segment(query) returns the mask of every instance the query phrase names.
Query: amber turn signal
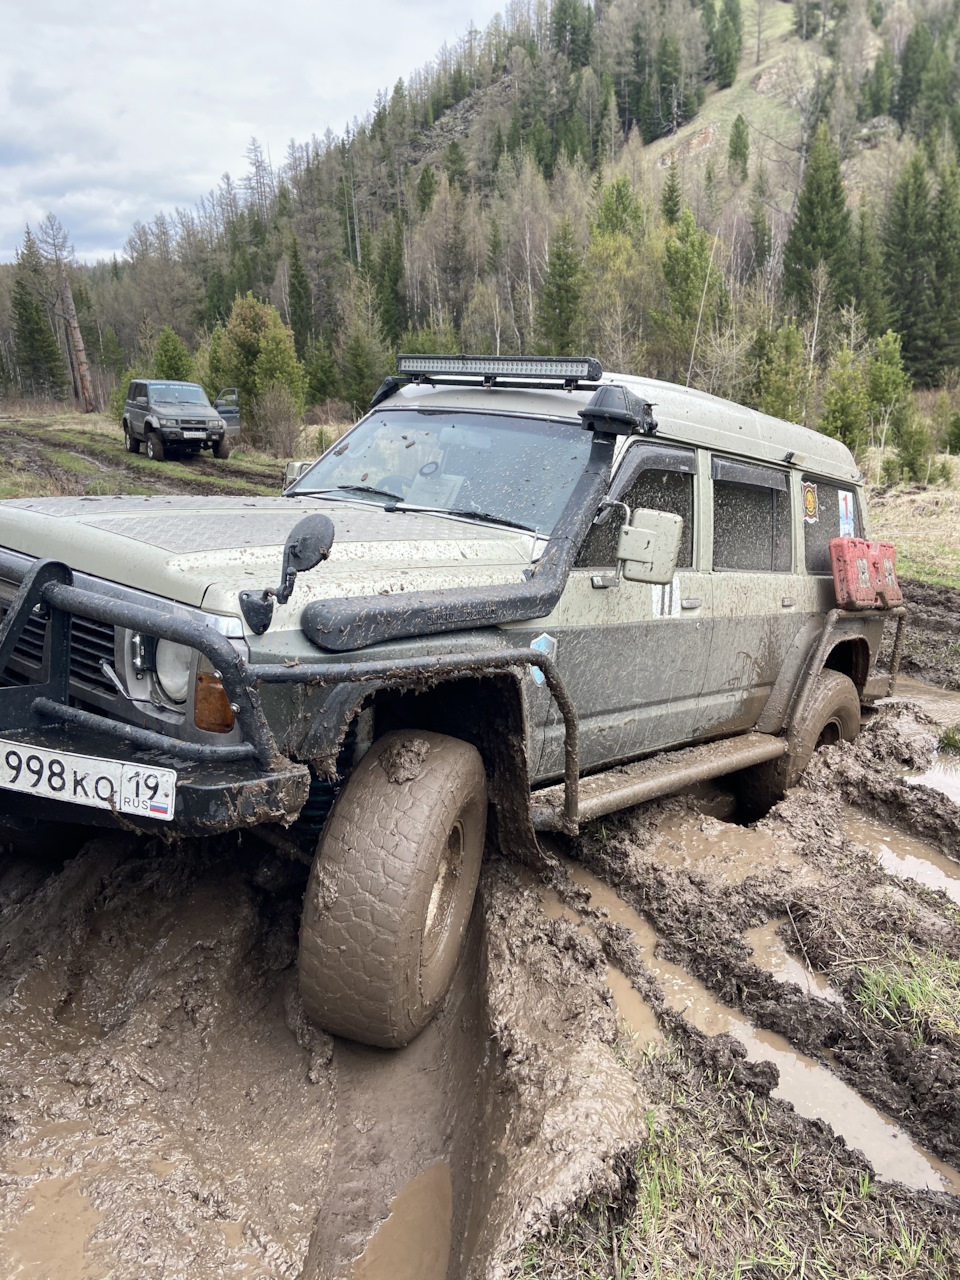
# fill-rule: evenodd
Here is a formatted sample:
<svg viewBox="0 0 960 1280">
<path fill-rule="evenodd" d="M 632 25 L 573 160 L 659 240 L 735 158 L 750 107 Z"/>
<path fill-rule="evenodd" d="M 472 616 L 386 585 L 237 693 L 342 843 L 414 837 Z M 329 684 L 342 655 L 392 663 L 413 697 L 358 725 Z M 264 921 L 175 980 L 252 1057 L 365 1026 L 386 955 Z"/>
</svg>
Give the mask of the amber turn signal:
<svg viewBox="0 0 960 1280">
<path fill-rule="evenodd" d="M 194 705 L 194 716 L 196 728 L 210 732 L 225 733 L 232 730 L 235 723 L 235 715 L 220 679 L 213 673 L 200 671 L 197 676 Z"/>
</svg>

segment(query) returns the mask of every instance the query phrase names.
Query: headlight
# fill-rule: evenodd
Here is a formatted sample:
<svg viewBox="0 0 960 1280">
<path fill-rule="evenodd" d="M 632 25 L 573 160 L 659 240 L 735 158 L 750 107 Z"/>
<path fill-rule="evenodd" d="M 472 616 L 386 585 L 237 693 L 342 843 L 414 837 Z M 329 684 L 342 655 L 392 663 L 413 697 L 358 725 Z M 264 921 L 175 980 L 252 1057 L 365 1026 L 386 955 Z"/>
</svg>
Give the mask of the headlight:
<svg viewBox="0 0 960 1280">
<path fill-rule="evenodd" d="M 181 704 L 186 702 L 193 659 L 193 650 L 187 646 L 162 639 L 157 642 L 155 661 L 156 676 L 162 691 L 171 702 Z"/>
<path fill-rule="evenodd" d="M 223 419 L 217 418 L 212 424 L 212 426 L 220 428 L 225 428 L 226 424 Z"/>
<path fill-rule="evenodd" d="M 178 425 L 178 420 L 169 418 L 160 418 L 159 421 L 160 425 L 170 427 L 174 427 Z"/>
</svg>

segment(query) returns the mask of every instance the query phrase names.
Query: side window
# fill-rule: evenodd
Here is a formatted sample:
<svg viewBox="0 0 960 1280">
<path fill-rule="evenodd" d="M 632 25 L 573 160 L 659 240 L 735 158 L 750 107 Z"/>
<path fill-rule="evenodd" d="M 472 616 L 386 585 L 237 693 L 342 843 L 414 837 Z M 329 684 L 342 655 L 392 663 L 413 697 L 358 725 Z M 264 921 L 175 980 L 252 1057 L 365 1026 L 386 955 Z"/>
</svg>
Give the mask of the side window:
<svg viewBox="0 0 960 1280">
<path fill-rule="evenodd" d="M 863 528 L 858 496 L 855 490 L 811 475 L 803 475 L 802 482 L 805 558 L 807 573 L 828 575 L 832 573 L 829 550 L 829 544 L 832 539 L 844 536 L 863 537 Z"/>
<path fill-rule="evenodd" d="M 647 508 L 679 514 L 683 519 L 683 528 L 677 568 L 690 568 L 693 562 L 694 506 L 694 455 L 677 449 L 675 459 L 669 456 L 670 451 L 652 448 L 648 451 L 650 465 L 643 468 L 622 493 L 617 493 L 615 481 L 610 494 L 631 508 Z M 577 568 L 606 568 L 616 565 L 616 553 L 623 513 L 614 507 L 604 523 L 592 526 L 578 556 Z"/>
<path fill-rule="evenodd" d="M 714 533 L 713 542 L 713 569 L 723 571 L 789 572 L 792 566 L 790 493 L 787 474 L 766 466 L 715 457 L 712 464 Z"/>
<path fill-rule="evenodd" d="M 131 382 L 128 388 L 127 399 L 134 402 L 140 393 L 139 384 L 135 382 Z"/>
</svg>

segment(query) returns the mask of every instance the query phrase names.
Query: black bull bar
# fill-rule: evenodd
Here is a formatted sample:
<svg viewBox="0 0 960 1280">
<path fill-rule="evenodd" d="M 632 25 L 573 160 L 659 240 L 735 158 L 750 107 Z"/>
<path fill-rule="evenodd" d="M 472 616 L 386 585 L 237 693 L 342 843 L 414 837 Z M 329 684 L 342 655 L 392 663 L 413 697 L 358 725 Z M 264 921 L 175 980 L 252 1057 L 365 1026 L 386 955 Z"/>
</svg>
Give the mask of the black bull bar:
<svg viewBox="0 0 960 1280">
<path fill-rule="evenodd" d="M 388 688 L 414 682 L 440 682 L 470 673 L 480 675 L 525 665 L 540 669 L 565 726 L 564 820 L 574 829 L 578 811 L 578 728 L 576 712 L 551 657 L 532 648 L 506 648 L 480 653 L 464 652 L 370 661 L 305 663 L 292 665 L 250 664 L 221 633 L 204 622 L 73 586 L 73 571 L 63 562 L 44 558 L 31 564 L 22 577 L 18 592 L 0 625 L 0 673 L 5 671 L 27 622 L 36 609 L 49 611 L 47 678 L 43 683 L 0 687 L 0 732 L 36 730 L 56 723 L 105 736 L 135 751 L 156 752 L 189 763 L 242 765 L 262 780 L 298 769 L 282 754 L 262 708 L 259 690 L 265 684 L 295 684 L 324 687 L 351 684 Z M 73 615 L 107 625 L 144 633 L 193 648 L 209 660 L 220 677 L 245 741 L 227 745 L 188 742 L 70 705 L 69 660 L 71 619 Z M 303 781 L 301 805 L 306 795 L 307 769 L 299 766 Z M 256 821 L 255 815 L 246 814 L 243 825 Z M 267 812 L 263 820 L 272 820 L 279 815 Z"/>
</svg>

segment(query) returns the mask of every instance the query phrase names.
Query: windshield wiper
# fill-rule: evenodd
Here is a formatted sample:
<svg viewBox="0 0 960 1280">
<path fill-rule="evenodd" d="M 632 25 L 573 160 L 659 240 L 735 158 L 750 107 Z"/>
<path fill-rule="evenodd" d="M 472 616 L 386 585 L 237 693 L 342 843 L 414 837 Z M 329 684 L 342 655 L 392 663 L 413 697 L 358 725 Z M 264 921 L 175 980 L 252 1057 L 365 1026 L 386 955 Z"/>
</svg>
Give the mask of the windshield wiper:
<svg viewBox="0 0 960 1280">
<path fill-rule="evenodd" d="M 396 510 L 412 512 L 445 515 L 457 518 L 469 519 L 503 526 L 535 534 L 539 533 L 537 529 L 517 521 L 489 513 L 481 512 L 470 509 L 450 509 L 442 507 L 429 507 L 405 504 Z"/>
<path fill-rule="evenodd" d="M 393 502 L 403 502 L 403 497 L 390 491 L 383 490 L 375 487 L 362 485 L 341 485 L 319 490 L 303 490 L 290 496 L 317 496 L 333 494 L 340 492 L 355 492 L 374 495 L 386 498 Z"/>
</svg>

